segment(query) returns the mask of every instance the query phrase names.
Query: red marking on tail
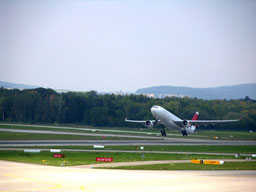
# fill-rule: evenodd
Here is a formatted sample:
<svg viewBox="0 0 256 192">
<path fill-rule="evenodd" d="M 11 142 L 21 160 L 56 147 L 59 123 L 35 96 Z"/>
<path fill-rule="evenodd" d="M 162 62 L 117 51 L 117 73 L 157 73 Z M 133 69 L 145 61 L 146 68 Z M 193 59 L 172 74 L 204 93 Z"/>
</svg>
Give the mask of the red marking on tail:
<svg viewBox="0 0 256 192">
<path fill-rule="evenodd" d="M 199 114 L 200 113 L 196 112 L 193 117 L 192 120 L 197 120 L 199 116 Z"/>
</svg>

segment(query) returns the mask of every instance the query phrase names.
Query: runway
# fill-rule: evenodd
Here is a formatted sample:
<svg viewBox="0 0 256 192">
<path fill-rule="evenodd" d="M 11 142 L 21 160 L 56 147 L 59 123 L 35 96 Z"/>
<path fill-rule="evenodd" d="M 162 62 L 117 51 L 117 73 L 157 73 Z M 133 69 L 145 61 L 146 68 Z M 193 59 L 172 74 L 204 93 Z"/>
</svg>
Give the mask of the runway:
<svg viewBox="0 0 256 192">
<path fill-rule="evenodd" d="M 78 192 L 82 191 L 91 192 L 128 192 L 145 191 L 149 192 L 162 191 L 176 191 L 181 192 L 185 191 L 196 192 L 200 191 L 209 192 L 239 192 L 241 191 L 254 192 L 256 187 L 255 178 L 256 180 L 256 171 L 158 171 L 128 170 L 113 170 L 91 169 L 75 167 L 59 167 L 39 165 L 1 161 L 0 162 L 0 192 L 11 192 L 15 191 L 24 192 L 30 191 L 45 192 Z"/>
<path fill-rule="evenodd" d="M 73 132 L 55 131 L 36 130 L 30 130 L 16 129 L 0 128 L 0 132 L 7 132 L 18 133 L 41 134 L 46 134 L 63 135 L 71 135 L 88 136 L 92 136 L 105 137 L 109 137 L 126 138 L 143 139 L 159 139 L 159 137 L 155 136 L 146 136 L 128 135 L 122 135 L 114 134 L 96 133 L 89 133 Z"/>
<path fill-rule="evenodd" d="M 110 132 L 115 132 L 115 130 L 105 130 L 85 128 L 60 127 L 50 126 L 39 126 L 33 125 L 34 127 L 41 128 L 51 128 L 55 129 L 55 130 L 40 130 L 22 129 L 4 128 L 0 128 L 0 132 L 26 133 L 37 134 L 44 134 L 67 135 L 92 136 L 102 137 L 103 139 L 95 140 L 0 140 L 0 147 L 24 146 L 61 146 L 65 145 L 76 146 L 78 145 L 83 146 L 98 145 L 96 144 L 105 145 L 256 145 L 256 140 L 222 140 L 204 139 L 185 137 L 161 137 L 157 136 L 152 133 L 147 133 L 148 135 L 128 135 L 134 132 L 138 134 L 142 132 L 127 131 L 117 130 L 115 134 Z M 106 131 L 109 133 L 101 133 L 79 132 L 71 132 L 63 131 L 63 129 L 76 130 L 85 131 L 93 131 L 91 132 L 100 131 Z M 15 126 L 26 127 L 29 125 L 25 125 L 14 124 Z M 14 125 L 12 124 L 0 124 L 3 125 Z M 56 129 L 61 129 L 61 131 L 55 131 Z M 108 140 L 104 139 L 106 136 Z M 121 133 L 123 134 L 116 134 Z"/>
<path fill-rule="evenodd" d="M 137 134 L 154 135 L 159 135 L 160 133 L 151 132 L 135 131 L 130 131 L 114 129 L 104 129 L 92 128 L 86 127 L 88 128 L 83 127 L 83 128 L 74 127 L 58 126 L 53 126 L 39 125 L 35 125 L 17 124 L 10 124 L 0 123 L 0 125 L 15 126 L 24 127 L 28 127 L 45 128 L 49 128 L 59 130 L 57 129 L 68 130 L 77 130 L 82 131 L 99 132 L 117 133 L 133 134 Z M 169 134 L 167 135 L 179 136 L 183 136 L 180 134 Z"/>
</svg>

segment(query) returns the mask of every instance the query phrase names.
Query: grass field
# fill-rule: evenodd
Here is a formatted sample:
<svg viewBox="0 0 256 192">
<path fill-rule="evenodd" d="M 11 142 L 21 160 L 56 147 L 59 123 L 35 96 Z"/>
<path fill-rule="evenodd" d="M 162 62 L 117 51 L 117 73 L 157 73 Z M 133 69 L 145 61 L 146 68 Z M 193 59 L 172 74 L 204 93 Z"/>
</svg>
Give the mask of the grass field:
<svg viewBox="0 0 256 192">
<path fill-rule="evenodd" d="M 46 134 L 28 133 L 22 133 L 4 132 L 0 132 L 0 140 L 119 140 L 126 139 L 124 140 L 134 139 L 132 138 L 113 137 L 91 136 L 79 135 L 68 135 L 62 134 L 64 135 L 54 134 Z M 139 138 L 138 139 L 139 141 Z"/>
<path fill-rule="evenodd" d="M 132 162 L 137 161 L 168 160 L 179 160 L 202 159 L 223 159 L 232 158 L 229 156 L 207 155 L 197 155 L 175 154 L 158 154 L 148 153 L 143 155 L 139 153 L 121 153 L 117 152 L 113 153 L 107 152 L 65 152 L 61 154 L 65 154 L 65 158 L 53 158 L 53 153 L 48 152 L 44 151 L 39 153 L 26 153 L 22 151 L 0 151 L 0 159 L 3 160 L 32 163 L 39 164 L 45 164 L 49 165 L 60 166 L 61 164 L 65 164 L 67 166 L 93 164 L 97 163 L 96 161 L 96 157 L 102 157 L 113 158 L 115 162 Z"/>
<path fill-rule="evenodd" d="M 219 137 L 219 139 L 232 140 L 256 140 L 256 132 L 250 132 L 232 131 L 222 131 L 204 130 L 198 130 L 198 136 L 200 136 L 200 135 L 208 137 L 208 138 Z"/>
<path fill-rule="evenodd" d="M 256 162 L 254 161 L 249 161 L 245 162 L 226 162 L 222 165 L 211 165 L 197 164 L 185 163 L 165 164 L 145 165 L 131 166 L 111 167 L 111 169 L 117 169 L 136 170 L 256 170 Z"/>
<path fill-rule="evenodd" d="M 202 146 L 185 145 L 181 146 L 179 145 L 175 146 L 171 145 L 172 146 L 144 146 L 144 150 L 147 151 L 163 151 L 182 152 L 208 152 L 227 153 L 255 153 L 256 155 L 256 146 L 210 146 L 206 145 Z M 137 150 L 142 151 L 139 146 L 105 146 L 105 149 L 108 150 Z M 77 146 L 78 149 L 79 147 L 81 149 L 86 146 Z M 88 146 L 88 149 L 92 149 L 92 147 Z M 76 146 L 72 146 L 72 148 L 76 147 Z"/>
<path fill-rule="evenodd" d="M 202 152 L 223 153 L 235 153 L 252 154 L 256 154 L 256 147 L 255 145 L 251 146 L 247 145 L 237 146 L 220 146 L 216 145 L 216 146 L 207 145 L 199 146 L 187 145 L 179 146 L 181 145 L 173 146 L 175 145 L 165 146 L 144 146 L 144 150 L 140 150 L 140 146 L 133 146 L 129 145 L 131 146 L 104 146 L 104 149 L 99 149 L 102 150 L 128 150 L 126 151 L 134 150 L 143 152 L 144 151 L 157 151 L 184 152 Z M 29 147 L 32 148 L 38 148 L 51 149 L 55 148 L 62 149 L 77 149 L 96 150 L 91 146 L 43 146 L 38 146 L 36 147 Z M 20 147 L 16 147 L 14 148 L 18 148 Z M 23 148 L 25 147 L 21 147 L 19 148 Z"/>
</svg>

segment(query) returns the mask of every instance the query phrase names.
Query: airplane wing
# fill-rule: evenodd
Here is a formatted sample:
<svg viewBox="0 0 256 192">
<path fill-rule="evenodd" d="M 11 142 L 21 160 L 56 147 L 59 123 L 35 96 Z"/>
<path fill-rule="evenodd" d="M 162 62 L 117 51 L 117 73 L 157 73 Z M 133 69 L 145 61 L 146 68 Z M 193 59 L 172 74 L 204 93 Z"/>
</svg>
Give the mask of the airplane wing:
<svg viewBox="0 0 256 192">
<path fill-rule="evenodd" d="M 211 124 L 220 123 L 235 122 L 240 121 L 238 120 L 189 120 L 190 123 L 196 123 L 201 124 L 199 123 L 206 124 Z"/>
<path fill-rule="evenodd" d="M 214 124 L 212 125 L 219 123 L 225 123 L 236 122 L 240 120 L 182 120 L 180 121 L 174 121 L 175 123 L 179 125 L 184 125 L 182 126 L 189 124 L 203 124 L 205 125 L 210 124 Z"/>
<path fill-rule="evenodd" d="M 127 122 L 136 123 L 146 123 L 147 121 L 151 121 L 153 123 L 157 122 L 155 121 L 157 120 L 128 120 L 126 117 L 125 121 Z"/>
</svg>

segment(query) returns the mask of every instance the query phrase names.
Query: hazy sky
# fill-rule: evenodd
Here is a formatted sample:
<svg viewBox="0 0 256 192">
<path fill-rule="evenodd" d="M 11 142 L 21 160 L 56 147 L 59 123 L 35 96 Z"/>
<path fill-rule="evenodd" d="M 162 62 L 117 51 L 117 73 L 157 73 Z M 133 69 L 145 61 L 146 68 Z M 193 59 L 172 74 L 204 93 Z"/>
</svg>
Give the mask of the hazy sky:
<svg viewBox="0 0 256 192">
<path fill-rule="evenodd" d="M 26 0 L 0 0 L 0 80 L 12 82 L 36 85 L 46 87 L 85 91 L 93 90 L 102 91 L 134 91 L 139 88 L 161 85 L 204 87 L 250 83 L 256 83 L 256 0 L 250 0 L 164 0 L 160 1 L 140 0 L 116 0 L 108 1 L 90 0 L 86 1 L 78 0 L 44 0 L 38 1 Z"/>
</svg>

